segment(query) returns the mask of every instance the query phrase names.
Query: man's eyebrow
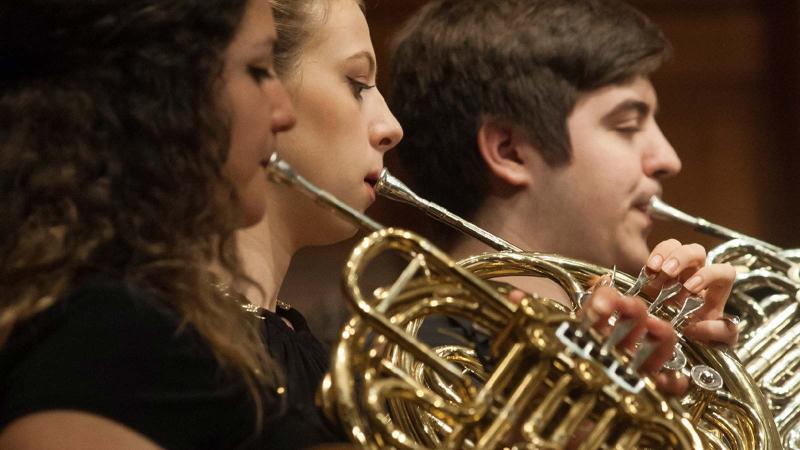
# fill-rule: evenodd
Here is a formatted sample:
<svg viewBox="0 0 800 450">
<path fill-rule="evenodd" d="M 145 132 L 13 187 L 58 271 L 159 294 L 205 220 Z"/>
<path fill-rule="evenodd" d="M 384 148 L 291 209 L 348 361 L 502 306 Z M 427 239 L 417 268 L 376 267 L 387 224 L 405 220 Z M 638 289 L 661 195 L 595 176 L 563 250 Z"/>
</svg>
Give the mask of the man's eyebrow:
<svg viewBox="0 0 800 450">
<path fill-rule="evenodd" d="M 360 59 L 366 59 L 369 65 L 369 73 L 371 77 L 376 71 L 376 62 L 374 56 L 368 51 L 364 50 L 357 53 L 351 56 L 346 59 L 348 61 Z"/>
<path fill-rule="evenodd" d="M 611 118 L 618 115 L 626 113 L 632 110 L 636 112 L 641 117 L 647 116 L 651 111 L 650 107 L 645 101 L 631 99 L 622 102 L 613 108 L 610 112 L 605 115 L 606 118 Z M 656 113 L 658 108 L 656 107 Z"/>
</svg>

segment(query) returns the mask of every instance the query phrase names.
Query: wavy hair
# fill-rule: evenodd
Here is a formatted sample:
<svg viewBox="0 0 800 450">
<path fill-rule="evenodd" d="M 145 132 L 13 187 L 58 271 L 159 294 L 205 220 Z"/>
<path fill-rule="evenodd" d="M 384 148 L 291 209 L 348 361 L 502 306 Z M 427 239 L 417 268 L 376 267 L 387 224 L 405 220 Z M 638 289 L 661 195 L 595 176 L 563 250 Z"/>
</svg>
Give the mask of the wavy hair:
<svg viewBox="0 0 800 450">
<path fill-rule="evenodd" d="M 246 324 L 241 308 L 213 289 L 211 267 L 220 267 L 235 280 L 243 279 L 233 238 L 241 213 L 233 188 L 223 177 L 222 166 L 227 157 L 228 119 L 218 101 L 224 52 L 234 36 L 247 6 L 248 0 L 99 0 L 75 4 L 58 0 L 26 0 L 3 12 L 0 26 L 0 120 L 0 254 L 0 345 L 4 344 L 16 326 L 50 307 L 92 273 L 108 273 L 147 289 L 172 308 L 205 339 L 222 366 L 242 373 L 254 397 L 260 422 L 259 391 L 278 382 L 255 327 Z"/>
</svg>

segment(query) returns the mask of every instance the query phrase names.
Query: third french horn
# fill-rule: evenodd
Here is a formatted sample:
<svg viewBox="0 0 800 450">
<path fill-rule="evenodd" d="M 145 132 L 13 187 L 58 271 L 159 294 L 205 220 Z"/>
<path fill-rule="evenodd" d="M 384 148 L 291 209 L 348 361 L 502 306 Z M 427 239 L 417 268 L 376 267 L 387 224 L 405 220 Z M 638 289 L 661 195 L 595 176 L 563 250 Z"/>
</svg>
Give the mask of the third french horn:
<svg viewBox="0 0 800 450">
<path fill-rule="evenodd" d="M 709 251 L 707 261 L 711 263 L 723 262 L 732 263 L 737 270 L 737 276 L 727 308 L 729 313 L 740 318 L 739 326 L 741 337 L 735 352 L 767 397 L 786 449 L 800 449 L 800 348 L 800 249 L 784 249 L 683 212 L 654 197 L 651 201 L 650 210 L 654 217 L 684 223 L 703 233 L 712 235 L 727 241 Z"/>
</svg>

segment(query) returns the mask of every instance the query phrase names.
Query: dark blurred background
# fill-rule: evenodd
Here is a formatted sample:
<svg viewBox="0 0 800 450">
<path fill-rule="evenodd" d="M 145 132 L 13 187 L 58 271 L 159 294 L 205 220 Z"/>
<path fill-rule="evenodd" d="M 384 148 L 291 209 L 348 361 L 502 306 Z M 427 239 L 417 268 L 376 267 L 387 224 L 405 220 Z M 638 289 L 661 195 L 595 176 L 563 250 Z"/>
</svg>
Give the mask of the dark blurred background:
<svg viewBox="0 0 800 450">
<path fill-rule="evenodd" d="M 678 176 L 665 182 L 664 200 L 685 211 L 781 246 L 800 247 L 800 231 L 796 225 L 800 215 L 800 182 L 796 181 L 800 171 L 800 0 L 630 0 L 662 28 L 674 47 L 674 59 L 652 77 L 660 102 L 659 123 L 683 161 L 683 170 Z M 348 314 L 341 298 L 339 285 L 342 266 L 355 240 L 334 246 L 303 251 L 293 263 L 280 297 L 300 309 L 309 319 L 311 327 L 323 340 L 332 341 Z M 379 64 L 378 86 L 387 93 L 390 41 L 394 32 L 425 0 L 367 0 L 367 15 Z M 381 199 L 367 212 L 384 224 L 410 228 L 424 234 L 428 228 L 427 219 L 416 211 Z M 699 242 L 709 248 L 720 242 L 697 233 L 681 225 L 660 222 L 656 224 L 651 243 L 673 236 L 684 242 Z M 387 156 L 387 166 L 402 178 L 390 152 Z"/>
</svg>

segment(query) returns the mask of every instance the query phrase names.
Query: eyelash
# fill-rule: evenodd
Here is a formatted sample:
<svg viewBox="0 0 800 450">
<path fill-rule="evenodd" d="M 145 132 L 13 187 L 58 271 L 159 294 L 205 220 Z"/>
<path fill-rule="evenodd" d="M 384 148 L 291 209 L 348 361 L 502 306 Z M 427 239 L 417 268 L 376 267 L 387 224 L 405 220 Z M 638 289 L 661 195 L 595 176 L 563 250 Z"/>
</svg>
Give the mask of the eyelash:
<svg viewBox="0 0 800 450">
<path fill-rule="evenodd" d="M 271 69 L 265 69 L 260 67 L 254 66 L 249 66 L 248 69 L 249 74 L 258 82 L 268 79 L 272 79 L 276 77 L 274 73 Z"/>
<path fill-rule="evenodd" d="M 369 85 L 348 77 L 348 81 L 353 92 L 354 97 L 359 100 L 364 100 L 362 95 L 364 91 L 371 89 L 376 87 L 376 85 Z"/>
<path fill-rule="evenodd" d="M 641 129 L 639 126 L 632 126 L 630 127 L 621 127 L 617 128 L 617 131 L 626 134 L 633 134 L 637 132 Z"/>
</svg>

